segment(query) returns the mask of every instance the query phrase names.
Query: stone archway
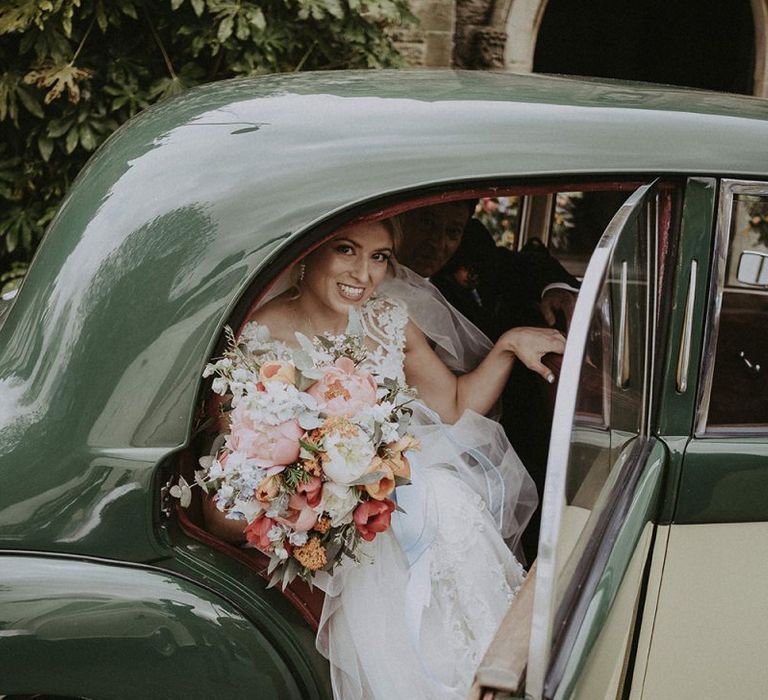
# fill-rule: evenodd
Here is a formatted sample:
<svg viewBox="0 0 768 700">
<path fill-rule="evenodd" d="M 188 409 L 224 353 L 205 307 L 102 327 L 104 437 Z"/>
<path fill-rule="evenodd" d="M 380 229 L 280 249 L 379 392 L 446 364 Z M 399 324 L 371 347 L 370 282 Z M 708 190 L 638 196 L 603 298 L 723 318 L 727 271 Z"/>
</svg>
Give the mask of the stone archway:
<svg viewBox="0 0 768 700">
<path fill-rule="evenodd" d="M 744 4 L 734 14 L 736 27 L 730 27 L 742 40 L 738 47 L 742 54 L 734 59 L 731 54 L 733 46 L 722 43 L 717 56 L 733 59 L 738 75 L 723 78 L 725 68 L 720 69 L 721 84 L 696 83 L 696 78 L 702 78 L 704 71 L 697 72 L 693 63 L 687 76 L 674 76 L 672 82 L 658 66 L 656 70 L 661 76 L 655 80 L 768 96 L 768 53 L 766 46 L 768 31 L 768 0 L 744 0 Z M 563 59 L 554 71 L 550 66 L 542 69 L 537 66 L 537 46 L 547 14 L 547 10 L 555 6 L 554 15 L 564 0 L 496 0 L 488 16 L 489 29 L 504 27 L 506 38 L 503 55 L 503 65 L 506 70 L 518 72 L 532 72 L 536 70 L 569 73 L 579 73 L 568 61 L 567 52 L 563 52 Z M 653 68 L 645 67 L 645 75 L 629 74 L 618 74 L 609 67 L 602 72 L 582 70 L 582 74 L 588 74 L 631 79 L 653 79 Z M 716 22 L 716 26 L 710 26 L 712 36 L 724 42 L 723 33 L 729 23 Z M 630 11 L 646 3 L 624 3 Z M 693 1 L 689 4 L 700 14 L 703 6 Z M 605 4 L 608 11 L 615 10 L 615 1 Z M 672 29 L 679 32 L 680 28 L 665 24 L 662 29 Z M 567 12 L 560 11 L 561 19 L 567 20 Z M 667 41 L 666 48 L 674 48 L 675 43 Z M 621 33 L 621 21 L 615 30 Z M 595 4 L 590 2 L 590 9 L 594 10 Z M 670 66 L 680 61 L 669 61 Z M 692 58 L 684 53 L 683 58 Z"/>
</svg>

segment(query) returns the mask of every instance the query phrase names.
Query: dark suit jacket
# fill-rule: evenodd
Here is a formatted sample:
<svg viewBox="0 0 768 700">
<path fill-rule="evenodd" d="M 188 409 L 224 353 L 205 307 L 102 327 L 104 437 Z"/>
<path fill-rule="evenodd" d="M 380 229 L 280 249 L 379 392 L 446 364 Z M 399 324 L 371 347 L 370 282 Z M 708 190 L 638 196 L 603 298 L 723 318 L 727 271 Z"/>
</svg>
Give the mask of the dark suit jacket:
<svg viewBox="0 0 768 700">
<path fill-rule="evenodd" d="M 496 246 L 491 236 L 481 223 L 473 219 L 466 230 L 461 245 L 451 260 L 432 280 L 450 303 L 495 341 L 507 329 L 519 326 L 547 327 L 538 305 L 544 288 L 551 283 L 564 283 L 578 289 L 579 283 L 547 251 L 528 251 L 514 252 Z M 513 446 L 534 480 L 540 497 L 543 492 L 552 417 L 551 388 L 543 379 L 518 362 L 513 368 L 512 375 L 502 396 L 503 414 L 501 422 Z M 540 521 L 540 508 L 534 515 L 523 537 L 523 548 L 529 561 L 535 559 Z M 461 280 L 469 280 L 469 284 L 460 284 L 455 274 L 462 270 Z"/>
</svg>

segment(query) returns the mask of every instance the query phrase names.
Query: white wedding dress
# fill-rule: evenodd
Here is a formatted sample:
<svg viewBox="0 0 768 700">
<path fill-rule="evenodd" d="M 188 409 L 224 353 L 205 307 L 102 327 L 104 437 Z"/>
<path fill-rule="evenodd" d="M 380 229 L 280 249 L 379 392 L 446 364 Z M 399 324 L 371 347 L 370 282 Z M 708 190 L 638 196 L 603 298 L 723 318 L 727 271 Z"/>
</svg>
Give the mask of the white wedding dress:
<svg viewBox="0 0 768 700">
<path fill-rule="evenodd" d="M 337 700 L 465 699 L 480 661 L 524 577 L 524 570 L 508 546 L 518 538 L 536 503 L 535 486 L 506 439 L 498 423 L 469 411 L 453 426 L 445 426 L 424 404 L 417 404 L 411 429 L 421 443 L 421 449 L 411 455 L 412 483 L 397 489 L 398 504 L 404 512 L 393 512 L 391 528 L 370 542 L 361 541 L 360 561 L 345 560 L 332 577 L 320 572 L 315 582 L 327 593 L 316 644 L 330 662 L 334 696 Z M 405 327 L 409 317 L 404 302 L 383 296 L 370 299 L 363 307 L 361 315 L 371 351 L 363 366 L 381 376 L 404 381 Z M 263 354 L 265 339 L 263 328 L 251 322 L 244 327 L 240 340 L 258 343 Z M 282 342 L 266 339 L 275 359 L 291 359 L 291 349 Z"/>
</svg>

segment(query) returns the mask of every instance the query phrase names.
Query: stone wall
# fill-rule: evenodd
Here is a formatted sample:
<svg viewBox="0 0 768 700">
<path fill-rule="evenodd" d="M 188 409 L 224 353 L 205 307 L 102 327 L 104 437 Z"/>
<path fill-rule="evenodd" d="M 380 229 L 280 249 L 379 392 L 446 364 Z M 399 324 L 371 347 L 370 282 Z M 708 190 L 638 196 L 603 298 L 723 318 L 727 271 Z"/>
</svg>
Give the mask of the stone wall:
<svg viewBox="0 0 768 700">
<path fill-rule="evenodd" d="M 504 69 L 505 28 L 498 25 L 494 10 L 498 0 L 412 0 L 411 9 L 420 22 L 417 27 L 401 30 L 395 34 L 396 44 L 410 66 L 415 67 L 446 67 L 483 69 Z"/>
<path fill-rule="evenodd" d="M 395 34 L 396 45 L 410 66 L 415 67 L 452 67 L 452 62 L 456 16 L 455 0 L 412 0 L 411 6 L 412 11 L 419 21 L 419 26 L 402 30 Z"/>
</svg>

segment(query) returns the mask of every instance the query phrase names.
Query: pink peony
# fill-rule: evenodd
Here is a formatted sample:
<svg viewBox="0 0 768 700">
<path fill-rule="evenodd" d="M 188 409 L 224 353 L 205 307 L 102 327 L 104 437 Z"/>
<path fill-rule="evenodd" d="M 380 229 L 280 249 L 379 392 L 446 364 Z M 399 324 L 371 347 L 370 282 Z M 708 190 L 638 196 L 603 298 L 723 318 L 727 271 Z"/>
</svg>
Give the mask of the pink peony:
<svg viewBox="0 0 768 700">
<path fill-rule="evenodd" d="M 243 452 L 248 458 L 254 459 L 257 465 L 263 467 L 271 467 L 277 465 L 289 465 L 298 459 L 300 451 L 299 439 L 304 435 L 304 431 L 295 420 L 290 420 L 275 426 L 266 425 L 254 422 L 246 412 L 236 409 L 232 412 L 231 421 L 231 432 L 227 441 L 228 447 L 233 451 Z"/>
<path fill-rule="evenodd" d="M 333 366 L 326 370 L 324 376 L 306 391 L 316 399 L 321 412 L 333 417 L 350 417 L 357 414 L 367 406 L 372 406 L 376 404 L 377 383 L 370 373 L 357 369 L 353 361 L 345 356 L 336 360 Z"/>
<path fill-rule="evenodd" d="M 310 505 L 306 496 L 298 494 L 294 494 L 288 501 L 288 513 L 285 517 L 277 518 L 280 523 L 289 527 L 298 532 L 307 532 L 317 523 L 318 516 L 313 507 Z"/>
<path fill-rule="evenodd" d="M 356 527 L 362 538 L 367 541 L 371 541 L 375 538 L 377 534 L 385 531 L 390 527 L 391 515 L 395 508 L 394 502 L 388 499 L 382 500 L 370 500 L 362 502 L 354 511 L 353 519 Z"/>
<path fill-rule="evenodd" d="M 245 529 L 245 534 L 247 541 L 255 546 L 262 551 L 268 552 L 272 544 L 267 535 L 270 529 L 275 525 L 275 521 L 262 513 L 254 519 Z"/>
</svg>

